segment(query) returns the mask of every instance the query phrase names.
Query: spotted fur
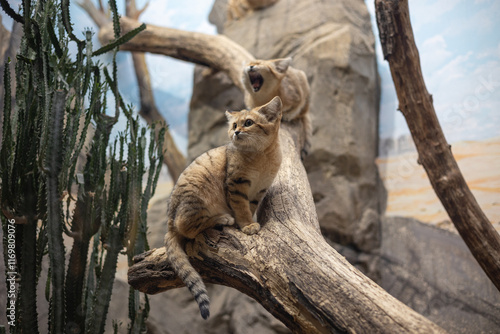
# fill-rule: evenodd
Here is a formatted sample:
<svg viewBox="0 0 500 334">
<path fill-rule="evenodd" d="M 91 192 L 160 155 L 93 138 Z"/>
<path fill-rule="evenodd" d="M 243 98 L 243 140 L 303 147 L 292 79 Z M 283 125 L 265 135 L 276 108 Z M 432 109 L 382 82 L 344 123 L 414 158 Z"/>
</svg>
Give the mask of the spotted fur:
<svg viewBox="0 0 500 334">
<path fill-rule="evenodd" d="M 272 183 L 281 163 L 281 152 L 278 135 L 282 112 L 282 104 L 280 98 L 276 97 L 264 106 L 237 112 L 226 112 L 229 124 L 228 135 L 232 141 L 227 145 L 213 149 L 203 154 L 191 163 L 180 176 L 171 194 L 168 213 L 168 230 L 164 240 L 168 258 L 174 270 L 186 285 L 199 305 L 201 316 L 206 320 L 209 316 L 209 300 L 205 286 L 200 276 L 190 263 L 184 249 L 186 239 L 194 239 L 200 232 L 218 225 L 232 225 L 236 223 L 245 234 L 254 234 L 260 230 L 260 224 L 253 220 L 254 213 Z"/>
</svg>

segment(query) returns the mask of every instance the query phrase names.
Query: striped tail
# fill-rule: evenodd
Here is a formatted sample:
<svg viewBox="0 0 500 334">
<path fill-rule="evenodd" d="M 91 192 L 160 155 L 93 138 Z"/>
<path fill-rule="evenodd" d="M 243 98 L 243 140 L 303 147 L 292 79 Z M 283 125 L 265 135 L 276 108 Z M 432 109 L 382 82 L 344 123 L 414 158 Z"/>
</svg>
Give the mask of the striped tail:
<svg viewBox="0 0 500 334">
<path fill-rule="evenodd" d="M 190 263 L 187 255 L 182 246 L 183 237 L 177 233 L 169 230 L 165 237 L 165 244 L 167 256 L 175 272 L 187 286 L 199 306 L 200 312 L 203 319 L 207 319 L 210 315 L 209 308 L 209 299 L 206 288 L 200 275 L 196 271 Z"/>
</svg>

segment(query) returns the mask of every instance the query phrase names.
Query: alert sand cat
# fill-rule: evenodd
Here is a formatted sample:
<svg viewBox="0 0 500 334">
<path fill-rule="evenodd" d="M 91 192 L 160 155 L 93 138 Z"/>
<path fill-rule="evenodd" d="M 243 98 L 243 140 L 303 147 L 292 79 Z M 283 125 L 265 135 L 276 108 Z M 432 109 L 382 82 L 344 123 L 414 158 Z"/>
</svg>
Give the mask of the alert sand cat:
<svg viewBox="0 0 500 334">
<path fill-rule="evenodd" d="M 245 104 L 249 109 L 269 102 L 273 97 L 278 96 L 281 98 L 283 105 L 283 121 L 299 120 L 303 122 L 303 136 L 305 140 L 304 146 L 302 152 L 302 158 L 306 156 L 311 146 L 312 128 L 309 111 L 309 98 L 310 90 L 306 75 L 303 71 L 294 68 L 290 66 L 291 58 L 283 58 L 285 59 L 262 60 L 254 60 L 243 67 L 242 80 L 245 89 L 244 96 Z"/>
<path fill-rule="evenodd" d="M 209 313 L 209 300 L 205 286 L 200 276 L 191 265 L 184 250 L 186 239 L 194 239 L 199 233 L 216 225 L 232 225 L 236 223 L 245 234 L 256 234 L 260 229 L 260 224 L 253 220 L 253 216 L 260 202 L 273 182 L 281 163 L 281 150 L 278 137 L 282 114 L 282 104 L 280 98 L 276 97 L 262 107 L 236 112 L 226 112 L 229 125 L 228 134 L 231 140 L 229 144 L 211 150 L 201 155 L 190 164 L 180 176 L 171 194 L 168 213 L 168 230 L 165 236 L 165 244 L 167 256 L 175 272 L 184 282 L 198 303 L 202 317 L 207 320 Z"/>
</svg>

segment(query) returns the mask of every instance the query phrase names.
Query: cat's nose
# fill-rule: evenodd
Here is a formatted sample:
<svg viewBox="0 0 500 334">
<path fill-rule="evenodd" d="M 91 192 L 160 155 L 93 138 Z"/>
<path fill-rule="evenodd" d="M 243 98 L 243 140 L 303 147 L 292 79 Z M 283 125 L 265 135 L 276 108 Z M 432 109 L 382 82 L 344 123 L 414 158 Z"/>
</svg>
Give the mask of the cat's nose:
<svg viewBox="0 0 500 334">
<path fill-rule="evenodd" d="M 240 133 L 240 131 L 235 131 L 235 135 L 238 136 Z"/>
<path fill-rule="evenodd" d="M 249 68 L 250 71 L 253 71 L 254 69 L 254 65 L 250 65 Z"/>
</svg>

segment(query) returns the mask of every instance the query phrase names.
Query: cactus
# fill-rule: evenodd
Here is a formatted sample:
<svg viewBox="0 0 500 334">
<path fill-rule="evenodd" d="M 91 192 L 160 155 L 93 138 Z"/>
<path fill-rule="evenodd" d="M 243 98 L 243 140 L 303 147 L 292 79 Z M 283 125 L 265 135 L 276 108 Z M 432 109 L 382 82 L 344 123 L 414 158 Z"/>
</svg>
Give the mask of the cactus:
<svg viewBox="0 0 500 334">
<path fill-rule="evenodd" d="M 1 8 L 15 20 L 22 23 L 24 34 L 16 67 L 15 107 L 11 105 L 10 70 L 4 72 L 5 90 L 3 136 L 0 151 L 0 173 L 1 183 L 0 198 L 4 236 L 3 247 L 7 249 L 6 233 L 8 220 L 15 220 L 16 260 L 19 279 L 16 325 L 10 327 L 10 333 L 38 333 L 36 289 L 38 285 L 42 260 L 48 254 L 50 267 L 45 296 L 49 301 L 49 330 L 53 333 L 72 332 L 103 333 L 115 275 L 118 256 L 124 249 L 130 262 L 133 256 L 147 249 L 146 230 L 146 212 L 148 203 L 155 189 L 163 159 L 162 143 L 154 142 L 154 133 L 147 148 L 148 129 L 141 128 L 131 106 L 126 106 L 118 91 L 116 56 L 118 46 L 135 36 L 144 26 L 121 37 L 115 0 L 110 2 L 114 18 L 115 42 L 93 51 L 91 30 L 86 31 L 84 40 L 79 40 L 73 32 L 69 12 L 69 1 L 22 2 L 22 15 L 15 12 L 5 0 L 0 0 Z M 148 299 L 131 290 L 129 301 L 129 332 L 134 333 L 144 332 L 149 309 Z M 128 122 L 127 130 L 112 142 L 111 131 L 122 111 Z M 93 57 L 108 51 L 115 52 L 110 71 L 95 62 Z M 106 114 L 108 90 L 115 98 L 115 115 L 110 117 Z M 69 260 L 66 262 L 63 232 L 73 238 Z M 85 148 L 86 137 L 92 123 L 96 126 L 90 146 Z M 69 53 L 69 43 L 76 43 L 77 56 L 73 59 Z M 82 152 L 87 157 L 83 168 L 76 168 Z M 144 189 L 142 182 L 145 175 L 147 180 Z"/>
</svg>

